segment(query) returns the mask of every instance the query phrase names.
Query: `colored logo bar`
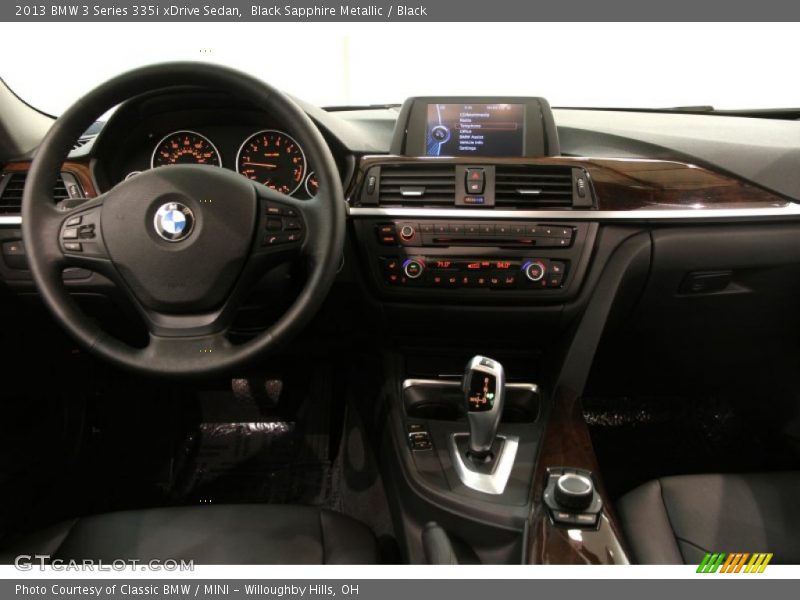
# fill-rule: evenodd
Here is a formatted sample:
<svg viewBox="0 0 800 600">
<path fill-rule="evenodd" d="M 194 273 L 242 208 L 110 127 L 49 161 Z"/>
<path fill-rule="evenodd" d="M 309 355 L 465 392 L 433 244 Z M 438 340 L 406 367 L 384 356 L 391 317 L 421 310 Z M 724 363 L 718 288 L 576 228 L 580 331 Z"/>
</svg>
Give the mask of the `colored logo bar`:
<svg viewBox="0 0 800 600">
<path fill-rule="evenodd" d="M 700 573 L 748 573 L 752 574 L 759 573 L 763 573 L 767 566 L 773 558 L 773 553 L 707 553 L 695 572 Z"/>
</svg>

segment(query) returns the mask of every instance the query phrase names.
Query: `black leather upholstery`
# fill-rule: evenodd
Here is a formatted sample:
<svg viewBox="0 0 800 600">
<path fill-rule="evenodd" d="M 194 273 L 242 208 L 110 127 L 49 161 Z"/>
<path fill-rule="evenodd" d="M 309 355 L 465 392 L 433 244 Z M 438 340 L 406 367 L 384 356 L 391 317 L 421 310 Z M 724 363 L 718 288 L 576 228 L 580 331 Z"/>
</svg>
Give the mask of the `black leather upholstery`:
<svg viewBox="0 0 800 600">
<path fill-rule="evenodd" d="M 696 475 L 669 477 L 652 481 L 630 492 L 618 502 L 617 509 L 635 562 L 646 564 L 699 564 L 706 552 L 770 552 L 774 554 L 773 563 L 800 564 L 800 472 L 736 475 Z"/>
<path fill-rule="evenodd" d="M 361 523 L 332 511 L 310 507 L 283 505 L 214 505 L 208 506 L 180 507 L 120 512 L 72 520 L 44 530 L 15 543 L 0 554 L 1 562 L 10 563 L 20 554 L 49 554 L 54 559 L 91 559 L 109 561 L 120 559 L 136 559 L 144 561 L 154 559 L 194 560 L 195 564 L 370 564 L 378 561 L 377 544 L 371 531 Z"/>
</svg>

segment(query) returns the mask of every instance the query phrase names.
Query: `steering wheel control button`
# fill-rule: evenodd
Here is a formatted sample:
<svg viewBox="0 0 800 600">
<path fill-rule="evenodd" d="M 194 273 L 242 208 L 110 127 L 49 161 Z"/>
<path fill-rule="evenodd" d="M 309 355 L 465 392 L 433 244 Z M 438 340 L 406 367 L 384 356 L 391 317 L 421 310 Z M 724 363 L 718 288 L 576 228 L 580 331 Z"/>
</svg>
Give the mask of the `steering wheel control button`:
<svg viewBox="0 0 800 600">
<path fill-rule="evenodd" d="M 304 229 L 301 222 L 295 219 L 284 219 L 284 229 L 288 231 L 295 231 Z"/>
<path fill-rule="evenodd" d="M 67 228 L 63 230 L 62 237 L 63 240 L 71 240 L 78 239 L 78 229 L 73 227 L 71 228 Z"/>
<path fill-rule="evenodd" d="M 72 252 L 82 252 L 82 244 L 78 242 L 64 242 L 63 245 L 65 251 Z"/>
<path fill-rule="evenodd" d="M 194 227 L 194 223 L 195 219 L 194 214 L 190 208 L 182 203 L 174 202 L 168 202 L 159 207 L 154 217 L 154 227 L 157 235 L 166 241 L 171 242 L 179 242 L 187 238 L 191 233 Z"/>
<path fill-rule="evenodd" d="M 65 226 L 68 227 L 74 227 L 81 224 L 82 220 L 82 216 L 78 216 L 70 218 L 66 221 Z"/>
<path fill-rule="evenodd" d="M 85 224 L 87 225 L 82 225 L 78 227 L 78 237 L 81 239 L 91 239 L 95 238 L 95 224 Z"/>
<path fill-rule="evenodd" d="M 266 208 L 267 217 L 264 226 L 266 233 L 262 242 L 262 246 L 274 246 L 299 242 L 303 240 L 305 226 L 297 211 L 274 203 L 269 203 Z"/>
</svg>

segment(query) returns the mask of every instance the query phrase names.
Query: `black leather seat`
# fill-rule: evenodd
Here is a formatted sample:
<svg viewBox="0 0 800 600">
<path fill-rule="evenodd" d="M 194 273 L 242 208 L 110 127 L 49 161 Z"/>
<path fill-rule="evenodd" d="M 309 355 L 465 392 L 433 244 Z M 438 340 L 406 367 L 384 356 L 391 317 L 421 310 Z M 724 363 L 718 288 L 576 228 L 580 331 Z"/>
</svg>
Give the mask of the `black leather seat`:
<svg viewBox="0 0 800 600">
<path fill-rule="evenodd" d="M 310 507 L 285 505 L 210 505 L 203 506 L 165 508 L 111 513 L 68 521 L 17 541 L 0 554 L 3 563 L 11 563 L 17 555 L 49 554 L 52 559 L 70 560 L 89 559 L 108 561 L 119 559 L 137 559 L 143 561 L 157 559 L 193 560 L 197 564 L 369 564 L 378 562 L 377 544 L 372 532 L 364 525 L 350 518 L 328 510 Z"/>
<path fill-rule="evenodd" d="M 694 475 L 670 477 L 652 481 L 628 493 L 616 505 L 635 562 L 646 564 L 700 564 L 706 552 L 770 552 L 774 554 L 773 563 L 800 564 L 800 472 L 736 475 Z"/>
</svg>

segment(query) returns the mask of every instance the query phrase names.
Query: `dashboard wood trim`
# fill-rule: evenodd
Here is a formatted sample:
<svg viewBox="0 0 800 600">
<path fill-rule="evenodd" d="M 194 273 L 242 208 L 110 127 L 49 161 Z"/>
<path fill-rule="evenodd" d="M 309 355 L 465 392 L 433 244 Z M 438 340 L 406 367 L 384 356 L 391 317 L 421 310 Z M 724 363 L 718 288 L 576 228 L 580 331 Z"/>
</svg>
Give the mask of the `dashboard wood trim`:
<svg viewBox="0 0 800 600">
<path fill-rule="evenodd" d="M 579 157 L 506 158 L 470 157 L 440 158 L 385 155 L 371 155 L 360 158 L 356 175 L 352 180 L 346 195 L 352 206 L 357 206 L 357 197 L 369 168 L 390 163 L 399 164 L 421 162 L 460 165 L 472 164 L 489 165 L 507 164 L 512 165 L 558 165 L 584 168 L 588 172 L 595 194 L 597 211 L 631 211 L 642 210 L 780 208 L 792 204 L 789 199 L 729 175 L 685 162 L 645 159 L 600 159 Z M 567 217 L 570 210 L 561 210 Z"/>
<path fill-rule="evenodd" d="M 87 198 L 92 198 L 97 196 L 97 192 L 93 181 L 88 163 L 76 161 L 65 161 L 62 166 L 61 172 L 67 172 L 76 177 Z M 10 162 L 3 166 L 1 170 L 11 172 L 26 172 L 30 169 L 31 161 L 19 161 L 17 162 Z"/>
</svg>

